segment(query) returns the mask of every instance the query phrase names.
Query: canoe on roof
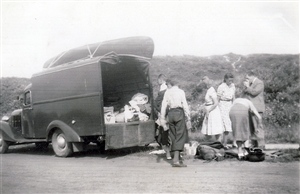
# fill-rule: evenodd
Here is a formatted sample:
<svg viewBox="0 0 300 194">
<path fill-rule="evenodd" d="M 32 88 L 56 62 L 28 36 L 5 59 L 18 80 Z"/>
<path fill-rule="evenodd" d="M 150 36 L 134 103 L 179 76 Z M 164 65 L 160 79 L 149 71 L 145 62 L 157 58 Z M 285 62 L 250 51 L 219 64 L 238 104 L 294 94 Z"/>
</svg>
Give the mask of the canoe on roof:
<svg viewBox="0 0 300 194">
<path fill-rule="evenodd" d="M 63 64 L 83 59 L 96 57 L 101 56 L 113 52 L 119 55 L 133 56 L 146 58 L 151 60 L 154 50 L 154 45 L 153 41 L 150 37 L 140 36 L 135 37 L 131 37 L 118 39 L 107 41 L 91 44 L 86 45 L 66 51 L 50 59 L 44 64 L 43 68 L 49 68 L 57 66 Z"/>
</svg>

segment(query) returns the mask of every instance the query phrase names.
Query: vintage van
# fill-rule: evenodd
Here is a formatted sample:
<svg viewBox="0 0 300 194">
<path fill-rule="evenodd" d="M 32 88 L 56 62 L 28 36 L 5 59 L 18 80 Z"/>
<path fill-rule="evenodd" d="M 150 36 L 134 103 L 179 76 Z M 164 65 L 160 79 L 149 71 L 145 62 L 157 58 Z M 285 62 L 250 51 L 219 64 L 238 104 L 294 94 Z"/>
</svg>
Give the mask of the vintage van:
<svg viewBox="0 0 300 194">
<path fill-rule="evenodd" d="M 70 156 L 73 152 L 82 151 L 86 145 L 92 142 L 101 145 L 105 145 L 105 149 L 116 149 L 137 146 L 144 146 L 154 141 L 155 129 L 152 87 L 149 72 L 150 60 L 153 54 L 154 48 L 153 40 L 148 37 L 130 37 L 88 45 L 87 45 L 64 52 L 46 62 L 42 71 L 32 76 L 30 85 L 26 87 L 20 98 L 22 109 L 13 111 L 11 115 L 1 120 L 0 131 L 0 152 L 5 153 L 11 145 L 25 143 L 34 143 L 38 146 L 47 146 L 51 143 L 56 156 L 65 157 Z"/>
</svg>

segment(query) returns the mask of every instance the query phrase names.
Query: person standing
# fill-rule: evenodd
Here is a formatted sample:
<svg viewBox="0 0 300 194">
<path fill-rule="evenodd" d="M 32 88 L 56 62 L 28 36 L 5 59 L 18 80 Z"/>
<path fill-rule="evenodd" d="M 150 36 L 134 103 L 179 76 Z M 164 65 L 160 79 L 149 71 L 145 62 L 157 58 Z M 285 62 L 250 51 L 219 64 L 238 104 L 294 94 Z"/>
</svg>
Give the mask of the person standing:
<svg viewBox="0 0 300 194">
<path fill-rule="evenodd" d="M 183 90 L 179 89 L 177 85 L 173 79 L 166 80 L 168 88 L 165 94 L 162 102 L 161 113 L 161 122 L 168 120 L 169 128 L 169 135 L 171 139 L 171 151 L 174 152 L 173 164 L 171 165 L 174 167 L 185 167 L 188 165 L 183 164 L 180 160 L 180 152 L 182 152 L 188 136 L 186 124 L 186 119 L 190 121 L 190 113 L 188 105 L 186 99 L 185 93 Z"/>
<path fill-rule="evenodd" d="M 265 110 L 264 93 L 264 84 L 262 80 L 258 79 L 253 71 L 249 71 L 246 75 L 246 80 L 244 83 L 245 88 L 244 88 L 243 92 L 244 96 L 252 102 L 257 110 L 261 116 L 262 117 Z M 253 115 L 250 115 L 251 117 L 250 127 L 252 136 L 251 137 L 251 142 L 254 147 L 258 147 L 264 149 L 265 145 L 264 132 L 263 128 L 258 132 L 260 133 L 255 133 L 255 129 L 258 128 L 258 122 Z"/>
<path fill-rule="evenodd" d="M 231 121 L 229 116 L 229 112 L 233 101 L 235 98 L 235 93 L 236 89 L 234 84 L 233 81 L 234 77 L 232 73 L 226 73 L 224 77 L 224 82 L 218 86 L 217 93 L 219 101 L 219 106 L 223 123 L 224 129 L 223 139 L 223 143 L 224 147 L 228 149 L 227 143 L 228 135 L 232 130 L 232 126 Z M 234 139 L 233 144 L 233 146 L 236 146 L 236 143 Z"/>
<path fill-rule="evenodd" d="M 205 117 L 203 121 L 201 132 L 206 135 L 210 135 L 210 136 L 214 135 L 216 140 L 220 142 L 220 136 L 223 132 L 224 130 L 223 123 L 220 110 L 218 106 L 219 103 L 216 91 L 215 90 L 212 86 L 212 80 L 211 80 L 206 76 L 205 75 L 202 79 L 203 83 L 205 84 L 208 89 L 205 96 L 205 107 L 204 105 L 205 111 Z"/>
<path fill-rule="evenodd" d="M 170 148 L 168 147 L 170 146 L 169 141 L 169 130 L 168 130 L 166 125 L 164 125 L 161 123 L 159 118 L 160 116 L 161 107 L 165 92 L 166 92 L 167 88 L 166 81 L 166 77 L 164 74 L 160 74 L 158 77 L 158 83 L 160 87 L 160 89 L 156 98 L 154 101 L 154 108 L 158 118 L 156 121 L 156 125 L 157 133 L 158 133 L 156 139 L 159 144 L 161 144 L 162 147 L 166 153 L 166 158 L 169 160 L 171 160 Z M 165 130 L 163 126 L 165 126 L 166 129 Z"/>
<path fill-rule="evenodd" d="M 251 135 L 250 134 L 249 116 L 249 112 L 254 114 L 253 115 L 256 117 L 258 125 L 256 129 L 256 133 L 260 133 L 259 132 L 262 128 L 262 118 L 261 116 L 256 109 L 251 101 L 245 98 L 238 98 L 233 101 L 233 103 L 229 113 L 232 124 L 233 134 L 235 138 L 237 144 L 238 150 L 238 159 L 240 160 L 248 154 L 247 152 L 243 152 L 242 147 L 243 143 L 246 150 L 249 146 L 245 144 L 249 139 Z"/>
</svg>

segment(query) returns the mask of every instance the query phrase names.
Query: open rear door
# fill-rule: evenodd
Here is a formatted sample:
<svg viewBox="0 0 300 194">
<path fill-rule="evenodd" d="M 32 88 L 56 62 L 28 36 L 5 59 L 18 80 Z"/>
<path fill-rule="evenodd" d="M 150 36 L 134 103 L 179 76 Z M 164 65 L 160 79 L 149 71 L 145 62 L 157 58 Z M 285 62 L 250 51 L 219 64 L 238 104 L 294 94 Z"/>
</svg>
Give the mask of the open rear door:
<svg viewBox="0 0 300 194">
<path fill-rule="evenodd" d="M 139 146 L 144 146 L 155 141 L 155 124 L 153 120 L 148 120 L 150 121 L 140 122 L 120 123 L 110 124 L 106 124 L 106 149 L 114 149 L 130 147 Z"/>
</svg>

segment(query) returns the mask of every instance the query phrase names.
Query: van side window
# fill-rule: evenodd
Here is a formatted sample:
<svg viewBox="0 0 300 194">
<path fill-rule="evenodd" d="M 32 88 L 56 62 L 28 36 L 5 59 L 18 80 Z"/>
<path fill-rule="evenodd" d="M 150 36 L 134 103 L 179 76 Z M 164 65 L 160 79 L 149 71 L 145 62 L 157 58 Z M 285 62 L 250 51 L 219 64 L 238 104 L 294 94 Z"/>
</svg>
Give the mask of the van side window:
<svg viewBox="0 0 300 194">
<path fill-rule="evenodd" d="M 31 95 L 30 91 L 29 91 L 25 93 L 24 105 L 30 105 L 31 103 Z"/>
</svg>

